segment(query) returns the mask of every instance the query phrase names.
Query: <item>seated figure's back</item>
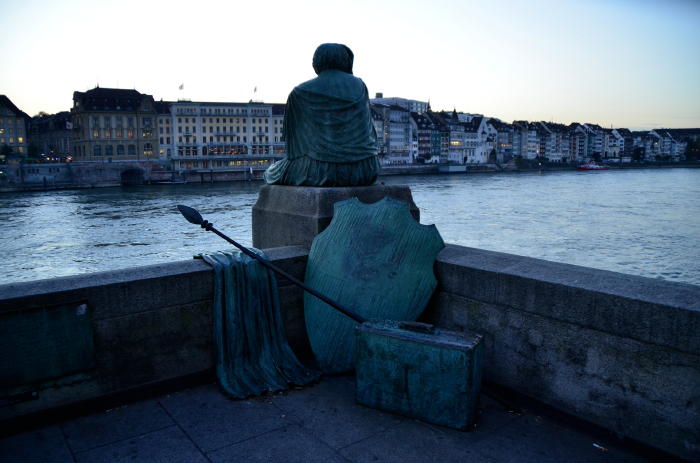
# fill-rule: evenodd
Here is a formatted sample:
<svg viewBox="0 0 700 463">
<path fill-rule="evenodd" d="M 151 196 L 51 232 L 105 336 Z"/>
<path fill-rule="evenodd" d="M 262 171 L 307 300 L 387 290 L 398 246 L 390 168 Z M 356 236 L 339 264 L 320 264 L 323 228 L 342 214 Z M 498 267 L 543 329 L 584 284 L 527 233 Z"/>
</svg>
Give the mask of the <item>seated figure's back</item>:
<svg viewBox="0 0 700 463">
<path fill-rule="evenodd" d="M 371 115 L 367 88 L 362 80 L 352 75 L 353 54 L 346 46 L 338 44 L 323 44 L 315 51 L 313 64 L 318 77 L 298 85 L 290 94 L 285 108 L 284 129 L 287 157 L 273 164 L 265 173 L 267 183 L 294 185 L 321 186 L 347 186 L 370 185 L 375 181 L 379 170 L 377 157 L 376 136 Z"/>
</svg>

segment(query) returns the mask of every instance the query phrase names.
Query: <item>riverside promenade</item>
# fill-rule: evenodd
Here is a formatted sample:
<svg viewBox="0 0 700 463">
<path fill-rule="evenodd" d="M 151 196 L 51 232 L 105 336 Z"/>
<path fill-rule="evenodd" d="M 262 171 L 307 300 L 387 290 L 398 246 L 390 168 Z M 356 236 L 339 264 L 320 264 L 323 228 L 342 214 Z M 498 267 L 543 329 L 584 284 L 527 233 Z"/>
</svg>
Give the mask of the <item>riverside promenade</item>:
<svg viewBox="0 0 700 463">
<path fill-rule="evenodd" d="M 473 431 L 464 432 L 433 425 L 357 405 L 354 401 L 354 378 L 350 376 L 325 377 L 317 384 L 303 389 L 246 400 L 229 400 L 211 383 L 123 405 L 116 408 L 71 419 L 5 438 L 0 440 L 0 460 L 4 462 L 30 463 L 39 462 L 72 463 L 162 462 L 169 463 L 226 462 L 399 462 L 643 462 L 664 456 L 653 450 L 625 445 L 606 432 L 566 420 L 532 402 L 519 402 L 523 413 L 510 413 L 500 404 L 482 395 L 479 418 Z"/>
</svg>

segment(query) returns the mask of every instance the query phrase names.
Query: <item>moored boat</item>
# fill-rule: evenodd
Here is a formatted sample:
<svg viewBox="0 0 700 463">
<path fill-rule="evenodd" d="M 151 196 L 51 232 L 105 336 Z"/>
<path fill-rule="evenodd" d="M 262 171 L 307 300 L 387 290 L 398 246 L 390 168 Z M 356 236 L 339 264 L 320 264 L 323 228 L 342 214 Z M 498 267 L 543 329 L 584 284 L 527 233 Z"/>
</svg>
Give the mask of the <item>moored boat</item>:
<svg viewBox="0 0 700 463">
<path fill-rule="evenodd" d="M 593 162 L 590 162 L 577 166 L 577 170 L 607 170 L 610 168 L 607 166 L 599 165 Z"/>
</svg>

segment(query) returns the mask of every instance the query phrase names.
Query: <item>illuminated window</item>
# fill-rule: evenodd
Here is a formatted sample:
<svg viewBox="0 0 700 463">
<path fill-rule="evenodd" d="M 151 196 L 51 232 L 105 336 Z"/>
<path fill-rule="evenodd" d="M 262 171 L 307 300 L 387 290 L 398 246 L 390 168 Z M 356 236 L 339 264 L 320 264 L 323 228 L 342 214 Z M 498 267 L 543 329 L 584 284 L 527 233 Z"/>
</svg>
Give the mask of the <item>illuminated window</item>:
<svg viewBox="0 0 700 463">
<path fill-rule="evenodd" d="M 23 143 L 23 137 L 18 137 L 18 143 L 21 143 L 19 144 Z"/>
<path fill-rule="evenodd" d="M 134 138 L 134 130 L 131 128 L 130 127 L 127 131 L 127 137 L 130 138 Z"/>
</svg>

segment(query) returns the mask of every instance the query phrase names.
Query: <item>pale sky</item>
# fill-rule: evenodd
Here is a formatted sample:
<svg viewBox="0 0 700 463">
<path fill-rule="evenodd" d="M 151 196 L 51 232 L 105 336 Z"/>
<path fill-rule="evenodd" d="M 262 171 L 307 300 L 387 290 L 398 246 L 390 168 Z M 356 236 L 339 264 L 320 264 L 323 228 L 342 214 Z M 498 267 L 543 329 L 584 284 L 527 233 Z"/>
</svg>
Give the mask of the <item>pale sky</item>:
<svg viewBox="0 0 700 463">
<path fill-rule="evenodd" d="M 247 101 L 251 99 L 283 103 L 292 87 L 315 76 L 310 63 L 316 46 L 324 42 L 346 43 L 355 53 L 354 73 L 365 81 L 370 93 L 431 101 L 431 108 L 480 113 L 510 122 L 517 119 L 599 123 L 604 126 L 639 128 L 670 127 L 700 127 L 700 0 L 584 0 L 442 1 L 322 0 L 254 1 L 68 0 L 64 1 L 0 0 L 0 27 L 3 53 L 0 68 L 0 94 L 5 94 L 21 109 L 32 116 L 41 110 L 53 113 L 71 108 L 73 91 L 85 91 L 96 86 L 132 88 L 165 100 L 188 98 L 194 101 Z"/>
</svg>

